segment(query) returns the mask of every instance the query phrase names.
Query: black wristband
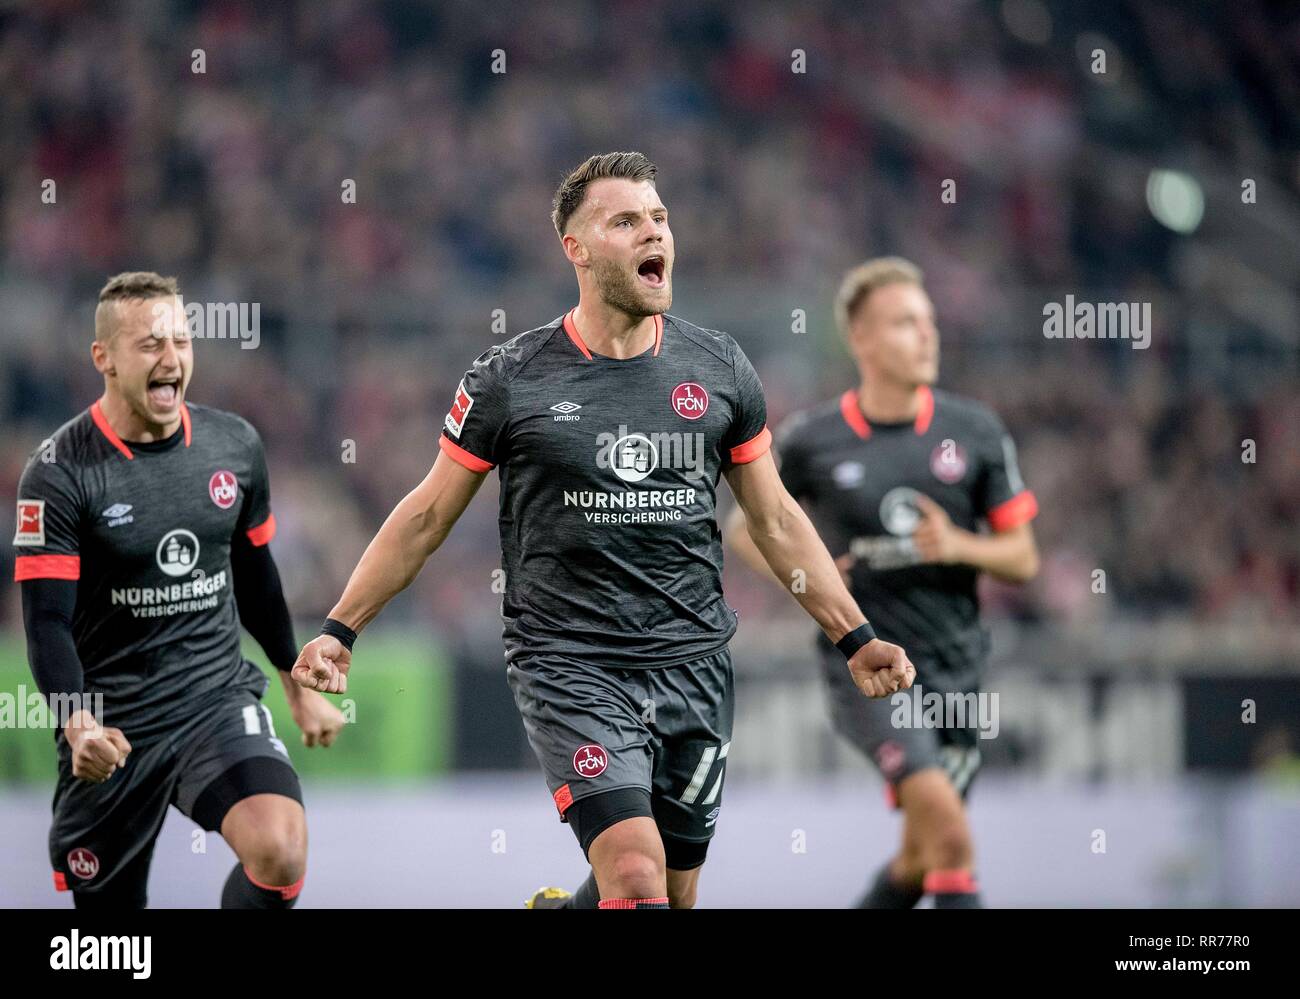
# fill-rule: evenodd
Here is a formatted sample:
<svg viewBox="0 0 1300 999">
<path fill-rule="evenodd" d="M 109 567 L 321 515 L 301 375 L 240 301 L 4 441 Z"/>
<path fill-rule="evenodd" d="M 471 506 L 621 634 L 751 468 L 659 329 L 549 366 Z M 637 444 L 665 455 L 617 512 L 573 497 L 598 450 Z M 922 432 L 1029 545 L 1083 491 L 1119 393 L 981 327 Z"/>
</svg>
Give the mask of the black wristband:
<svg viewBox="0 0 1300 999">
<path fill-rule="evenodd" d="M 357 633 L 336 619 L 327 618 L 321 629 L 321 634 L 326 634 L 337 638 L 350 653 L 357 637 Z"/>
<path fill-rule="evenodd" d="M 857 651 L 877 637 L 873 629 L 869 623 L 865 623 L 847 634 L 835 643 L 836 647 L 847 659 L 851 659 Z"/>
</svg>

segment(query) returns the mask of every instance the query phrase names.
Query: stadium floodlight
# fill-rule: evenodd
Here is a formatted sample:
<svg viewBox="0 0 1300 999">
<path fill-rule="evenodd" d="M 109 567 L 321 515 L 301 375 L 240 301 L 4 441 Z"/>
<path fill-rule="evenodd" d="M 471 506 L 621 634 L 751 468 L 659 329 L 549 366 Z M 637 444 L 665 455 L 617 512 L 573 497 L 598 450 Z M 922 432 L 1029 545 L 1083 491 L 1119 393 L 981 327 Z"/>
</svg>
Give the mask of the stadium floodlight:
<svg viewBox="0 0 1300 999">
<path fill-rule="evenodd" d="M 1200 184 L 1189 174 L 1174 170 L 1154 169 L 1149 175 L 1146 188 L 1146 196 L 1149 209 L 1157 220 L 1168 228 L 1181 234 L 1190 234 L 1198 228 L 1204 213 L 1204 195 Z"/>
</svg>

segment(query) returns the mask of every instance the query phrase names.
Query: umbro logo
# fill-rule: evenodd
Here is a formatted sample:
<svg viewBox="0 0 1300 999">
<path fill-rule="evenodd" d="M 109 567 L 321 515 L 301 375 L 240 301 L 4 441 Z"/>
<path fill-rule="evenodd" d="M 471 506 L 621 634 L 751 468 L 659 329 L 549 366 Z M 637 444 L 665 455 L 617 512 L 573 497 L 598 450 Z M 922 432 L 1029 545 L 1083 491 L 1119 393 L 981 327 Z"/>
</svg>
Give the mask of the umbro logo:
<svg viewBox="0 0 1300 999">
<path fill-rule="evenodd" d="M 128 514 L 134 508 L 129 504 L 117 503 L 104 510 L 102 514 L 108 521 L 108 527 L 113 527 L 133 522 L 134 518 Z"/>
<path fill-rule="evenodd" d="M 550 409 L 558 414 L 554 418 L 554 422 L 570 422 L 580 420 L 580 416 L 574 415 L 582 406 L 566 400 L 550 407 Z"/>
</svg>

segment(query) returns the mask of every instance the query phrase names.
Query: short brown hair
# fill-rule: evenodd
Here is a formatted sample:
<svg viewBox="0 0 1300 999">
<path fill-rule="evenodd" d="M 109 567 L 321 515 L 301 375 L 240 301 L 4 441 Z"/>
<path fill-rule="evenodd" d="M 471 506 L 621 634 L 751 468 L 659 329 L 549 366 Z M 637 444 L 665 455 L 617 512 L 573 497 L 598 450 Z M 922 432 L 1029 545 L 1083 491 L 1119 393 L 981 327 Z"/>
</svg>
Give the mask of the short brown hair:
<svg viewBox="0 0 1300 999">
<path fill-rule="evenodd" d="M 123 272 L 111 277 L 100 291 L 95 316 L 95 334 L 97 339 L 105 340 L 109 333 L 109 320 L 106 314 L 105 303 L 130 300 L 146 300 L 154 298 L 179 296 L 180 292 L 176 277 L 165 277 L 153 272 Z"/>
<path fill-rule="evenodd" d="M 588 186 L 594 181 L 607 178 L 614 178 L 654 182 L 658 168 L 641 152 L 613 152 L 591 156 L 566 176 L 555 193 L 553 200 L 552 220 L 558 235 L 563 236 L 568 222 L 582 204 Z"/>
<path fill-rule="evenodd" d="M 888 285 L 898 283 L 923 284 L 923 273 L 916 265 L 901 257 L 883 257 L 869 260 L 850 270 L 843 279 L 835 301 L 835 319 L 841 334 L 847 336 L 853 316 L 875 290 Z"/>
</svg>

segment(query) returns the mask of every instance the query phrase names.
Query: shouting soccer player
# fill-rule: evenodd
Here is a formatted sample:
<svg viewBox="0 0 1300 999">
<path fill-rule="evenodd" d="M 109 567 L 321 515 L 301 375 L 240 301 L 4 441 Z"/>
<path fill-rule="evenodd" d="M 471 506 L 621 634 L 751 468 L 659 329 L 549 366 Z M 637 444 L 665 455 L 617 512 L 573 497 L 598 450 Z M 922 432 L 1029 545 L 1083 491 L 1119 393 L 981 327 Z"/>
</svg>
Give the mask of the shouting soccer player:
<svg viewBox="0 0 1300 999">
<path fill-rule="evenodd" d="M 40 689 L 59 709 L 59 771 L 49 843 L 56 888 L 72 891 L 77 908 L 143 908 L 154 844 L 171 803 L 209 832 L 218 830 L 240 858 L 223 887 L 222 907 L 276 909 L 294 906 L 305 872 L 306 826 L 297 776 L 260 700 L 269 683 L 261 670 L 241 656 L 240 624 L 247 628 L 279 671 L 293 715 L 307 745 L 331 745 L 344 720 L 330 700 L 289 680 L 297 648 L 269 543 L 275 532 L 264 453 L 257 431 L 239 416 L 184 401 L 193 370 L 193 350 L 176 281 L 151 273 L 125 273 L 110 279 L 99 295 L 91 356 L 104 378 L 104 394 L 89 409 L 60 428 L 33 455 L 19 484 L 16 577 L 21 587 L 30 666 Z"/>
<path fill-rule="evenodd" d="M 903 845 L 860 902 L 861 907 L 910 908 L 929 892 L 938 907 L 971 908 L 980 906 L 964 800 L 980 761 L 975 700 L 988 650 L 987 634 L 980 624 L 976 585 L 980 571 L 1011 582 L 1025 582 L 1037 573 L 1038 558 L 1030 521 L 1037 512 L 1036 500 L 1020 479 L 1013 442 L 995 414 L 979 403 L 931 388 L 938 374 L 938 333 L 919 269 L 903 259 L 881 257 L 849 272 L 836 301 L 836 318 L 860 371 L 860 387 L 785 422 L 776 435 L 781 477 L 792 496 L 803 502 L 849 576 L 852 593 L 885 637 L 904 644 L 916 661 L 917 685 L 910 693 L 873 703 L 854 697 L 832 662 L 827 643 L 819 642 L 834 723 L 839 732 L 877 764 L 904 816 Z M 951 703 L 963 698 L 957 723 L 935 728 L 896 726 L 893 721 L 936 716 L 915 710 L 909 699 L 932 693 Z M 736 509 L 727 524 L 727 542 L 760 572 L 767 566 L 743 529 L 748 510 Z M 983 520 L 992 533 L 977 530 Z"/>
<path fill-rule="evenodd" d="M 650 162 L 638 152 L 592 156 L 565 179 L 553 199 L 553 222 L 580 286 L 577 308 L 482 354 L 461 381 L 444 424 L 439 455 L 426 479 L 398 504 L 368 548 L 319 636 L 304 648 L 292 672 L 302 684 L 331 693 L 345 690 L 353 640 L 391 598 L 410 583 L 450 530 L 491 468 L 499 468 L 507 677 L 560 815 L 570 823 L 594 871 L 574 896 L 549 888 L 532 897 L 530 908 L 689 908 L 717 817 L 732 724 L 732 668 L 727 647 L 737 623 L 721 592 L 721 538 L 715 511 L 715 488 L 722 473 L 750 519 L 755 544 L 777 574 L 806 576 L 798 598 L 842 655 L 841 668 L 854 687 L 877 698 L 909 686 L 914 672 L 902 649 L 875 637 L 804 512 L 784 489 L 770 454 L 765 403 L 759 379 L 733 338 L 669 317 L 675 245 Z"/>
</svg>

